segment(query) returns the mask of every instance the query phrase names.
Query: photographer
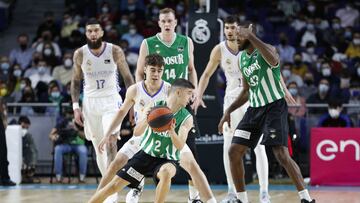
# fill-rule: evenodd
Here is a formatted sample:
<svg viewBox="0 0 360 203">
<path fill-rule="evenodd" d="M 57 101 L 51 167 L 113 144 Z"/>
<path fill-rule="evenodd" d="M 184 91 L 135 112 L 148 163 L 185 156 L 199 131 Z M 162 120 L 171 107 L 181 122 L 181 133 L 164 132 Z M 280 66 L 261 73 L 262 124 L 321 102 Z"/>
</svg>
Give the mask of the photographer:
<svg viewBox="0 0 360 203">
<path fill-rule="evenodd" d="M 86 145 L 85 147 L 84 135 L 83 131 L 73 122 L 72 118 L 73 112 L 72 114 L 72 109 L 67 109 L 64 116 L 59 119 L 55 128 L 52 129 L 49 136 L 52 141 L 54 141 L 55 147 L 54 151 L 55 161 L 55 169 L 56 179 L 58 183 L 62 182 L 63 155 L 66 153 L 72 152 L 76 153 L 79 159 L 79 168 L 80 178 L 79 176 L 80 183 L 84 183 L 87 167 L 87 155 L 88 153 Z"/>
</svg>

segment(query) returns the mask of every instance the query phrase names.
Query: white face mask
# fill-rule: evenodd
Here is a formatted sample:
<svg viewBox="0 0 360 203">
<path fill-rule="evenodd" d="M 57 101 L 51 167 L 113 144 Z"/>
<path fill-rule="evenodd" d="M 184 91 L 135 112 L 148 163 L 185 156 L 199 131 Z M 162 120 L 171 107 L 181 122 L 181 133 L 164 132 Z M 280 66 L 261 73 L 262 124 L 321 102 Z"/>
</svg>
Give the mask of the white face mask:
<svg viewBox="0 0 360 203">
<path fill-rule="evenodd" d="M 330 68 L 324 68 L 323 70 L 322 68 L 322 72 L 323 76 L 325 76 L 326 77 L 331 75 L 331 72 Z"/>
<path fill-rule="evenodd" d="M 52 54 L 52 50 L 50 48 L 46 48 L 44 51 L 44 55 L 48 56 Z"/>
<path fill-rule="evenodd" d="M 329 90 L 329 86 L 325 84 L 320 84 L 319 87 L 319 92 L 321 93 L 325 93 Z"/>
<path fill-rule="evenodd" d="M 130 28 L 129 33 L 132 35 L 136 34 L 136 29 L 131 29 Z"/>
<path fill-rule="evenodd" d="M 353 39 L 354 46 L 355 45 L 360 45 L 360 38 L 357 38 Z"/>
<path fill-rule="evenodd" d="M 64 62 L 64 66 L 67 67 L 71 67 L 72 65 L 72 60 L 68 58 L 68 60 L 67 58 Z"/>
<path fill-rule="evenodd" d="M 22 131 L 22 137 L 24 137 L 28 131 L 28 129 L 23 128 Z"/>
<path fill-rule="evenodd" d="M 309 47 L 311 48 L 307 48 L 307 52 L 311 54 L 313 54 L 315 50 L 314 47 Z"/>
<path fill-rule="evenodd" d="M 291 71 L 287 69 L 286 69 L 282 71 L 282 75 L 286 78 L 289 78 L 291 75 Z"/>
<path fill-rule="evenodd" d="M 328 111 L 331 118 L 335 118 L 334 119 L 339 117 L 340 113 L 341 112 L 337 109 L 329 109 Z"/>
</svg>

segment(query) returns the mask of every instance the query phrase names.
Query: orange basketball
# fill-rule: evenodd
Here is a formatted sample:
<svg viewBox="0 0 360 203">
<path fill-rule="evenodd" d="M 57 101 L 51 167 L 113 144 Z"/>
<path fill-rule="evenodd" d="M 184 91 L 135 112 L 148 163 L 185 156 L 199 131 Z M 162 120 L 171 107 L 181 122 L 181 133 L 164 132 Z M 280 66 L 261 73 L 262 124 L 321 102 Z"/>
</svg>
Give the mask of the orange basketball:
<svg viewBox="0 0 360 203">
<path fill-rule="evenodd" d="M 163 132 L 169 130 L 171 126 L 173 118 L 173 114 L 171 110 L 166 106 L 156 106 L 152 108 L 147 116 L 147 121 L 150 127 L 156 132 Z"/>
</svg>

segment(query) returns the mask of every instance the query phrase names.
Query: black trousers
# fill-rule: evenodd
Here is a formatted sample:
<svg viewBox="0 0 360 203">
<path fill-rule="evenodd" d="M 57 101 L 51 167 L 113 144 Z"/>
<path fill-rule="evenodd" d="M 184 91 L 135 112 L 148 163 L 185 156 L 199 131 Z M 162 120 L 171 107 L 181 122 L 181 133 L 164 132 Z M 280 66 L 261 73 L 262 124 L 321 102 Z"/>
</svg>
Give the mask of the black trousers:
<svg viewBox="0 0 360 203">
<path fill-rule="evenodd" d="M 2 118 L 0 116 L 0 176 L 2 181 L 5 181 L 10 179 L 8 171 L 8 167 L 9 163 L 7 159 L 7 150 L 5 132 L 5 127 L 4 127 Z"/>
</svg>

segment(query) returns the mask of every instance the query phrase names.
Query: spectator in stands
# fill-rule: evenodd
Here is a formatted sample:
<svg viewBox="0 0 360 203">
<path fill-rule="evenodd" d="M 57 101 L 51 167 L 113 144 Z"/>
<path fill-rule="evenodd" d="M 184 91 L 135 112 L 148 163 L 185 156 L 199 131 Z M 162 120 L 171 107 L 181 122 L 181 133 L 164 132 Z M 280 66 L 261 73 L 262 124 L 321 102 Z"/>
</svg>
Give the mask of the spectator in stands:
<svg viewBox="0 0 360 203">
<path fill-rule="evenodd" d="M 351 127 L 353 126 L 351 121 L 348 115 L 344 113 L 342 113 L 342 102 L 338 100 L 334 99 L 333 99 L 328 102 L 328 112 L 326 113 L 322 116 L 321 117 L 318 124 L 319 127 Z"/>
<path fill-rule="evenodd" d="M 5 97 L 9 94 L 8 91 L 9 93 L 8 87 L 6 81 L 2 80 L 0 80 L 0 97 Z"/>
<path fill-rule="evenodd" d="M 62 50 L 65 50 L 65 52 L 71 51 L 76 49 L 77 48 L 82 46 L 82 45 L 86 43 L 85 40 L 84 35 L 79 31 L 84 28 L 79 29 L 81 28 L 77 29 L 79 30 L 73 30 L 69 38 L 61 39 L 60 43 Z"/>
<path fill-rule="evenodd" d="M 32 59 L 32 66 L 30 68 L 26 69 L 25 74 L 24 72 L 23 77 L 28 77 L 33 74 L 36 73 L 37 73 L 37 69 L 39 61 L 42 60 L 42 54 L 40 52 L 36 52 L 36 50 L 33 54 Z M 47 73 L 50 74 L 50 72 Z"/>
<path fill-rule="evenodd" d="M 52 76 L 50 76 L 49 71 L 50 73 L 50 69 L 47 64 L 45 60 L 40 60 L 38 64 L 36 72 L 29 76 L 29 80 L 30 79 L 32 83 L 32 87 L 35 88 L 40 81 L 47 83 L 48 83 L 52 80 L 53 80 Z"/>
<path fill-rule="evenodd" d="M 323 41 L 327 44 L 334 44 L 339 45 L 340 43 L 343 39 L 342 39 L 344 31 L 340 24 L 340 19 L 336 17 L 334 17 L 331 22 L 331 27 L 324 32 L 323 33 Z"/>
<path fill-rule="evenodd" d="M 73 31 L 78 29 L 78 22 L 73 20 L 72 15 L 71 17 L 70 13 L 64 13 L 63 18 L 61 31 L 61 35 L 60 35 L 62 39 L 64 39 L 69 38 L 71 34 Z"/>
<path fill-rule="evenodd" d="M 13 186 L 17 185 L 15 183 L 11 181 L 9 174 L 8 167 L 9 163 L 7 157 L 7 155 L 6 134 L 5 133 L 7 125 L 7 111 L 5 103 L 1 97 L 0 98 L 0 179 L 0 185 L 3 186 Z"/>
<path fill-rule="evenodd" d="M 339 99 L 343 103 L 348 103 L 350 98 L 350 83 L 351 79 L 350 77 L 350 73 L 348 69 L 345 69 L 341 72 L 340 77 L 340 85 L 338 88 L 334 89 L 333 93 L 334 97 Z"/>
<path fill-rule="evenodd" d="M 354 27 L 355 23 L 358 19 L 359 15 L 359 13 L 358 9 L 356 9 L 351 1 L 348 1 L 345 6 L 346 7 L 341 8 L 336 11 L 336 16 L 340 18 L 341 20 L 341 25 L 343 28 L 348 27 Z"/>
<path fill-rule="evenodd" d="M 119 44 L 120 39 L 118 38 L 120 38 L 118 33 L 115 27 L 112 26 L 110 29 L 110 30 L 107 31 L 106 34 L 105 38 L 107 42 L 115 44 Z"/>
<path fill-rule="evenodd" d="M 79 166 L 80 182 L 84 182 L 86 174 L 87 166 L 87 154 L 88 154 L 84 139 L 83 140 L 84 135 L 83 131 L 78 128 L 73 120 L 73 115 L 71 109 L 72 108 L 68 108 L 64 116 L 58 122 L 55 128 L 52 129 L 49 136 L 52 141 L 53 141 L 55 146 L 54 150 L 55 164 L 55 170 L 56 178 L 57 182 L 62 183 L 62 178 L 63 172 L 62 174 L 63 162 L 63 155 L 66 153 L 72 152 L 77 154 L 79 158 Z"/>
<path fill-rule="evenodd" d="M 306 22 L 306 18 L 304 14 L 300 13 L 299 13 L 297 17 L 291 22 L 290 26 L 294 28 L 296 32 L 297 31 L 298 32 L 305 28 L 307 23 Z"/>
<path fill-rule="evenodd" d="M 20 65 L 18 64 L 14 64 L 12 67 L 10 72 L 9 73 L 9 79 L 7 84 L 9 92 L 7 93 L 9 94 L 8 101 L 10 102 L 14 102 L 19 100 L 21 96 L 21 90 L 20 86 L 21 80 L 22 70 Z"/>
<path fill-rule="evenodd" d="M 350 82 L 351 84 L 358 83 L 360 84 L 360 62 L 357 62 L 353 67 L 351 71 L 351 80 Z"/>
<path fill-rule="evenodd" d="M 352 41 L 349 45 L 345 52 L 348 57 L 352 59 L 355 58 L 360 58 L 360 32 L 356 32 L 353 34 L 353 38 Z"/>
<path fill-rule="evenodd" d="M 49 84 L 48 92 L 49 98 L 48 98 L 51 103 L 56 104 L 56 106 L 54 107 L 47 107 L 46 113 L 47 115 L 51 115 L 59 118 L 62 107 L 61 105 L 63 102 L 63 97 L 61 93 L 60 88 L 56 82 L 52 82 L 54 83 Z"/>
<path fill-rule="evenodd" d="M 312 1 L 308 1 L 306 7 L 307 8 L 304 8 L 302 12 L 309 18 L 313 18 L 318 17 L 321 9 L 318 9 L 316 5 L 316 2 Z"/>
<path fill-rule="evenodd" d="M 134 24 L 130 24 L 129 27 L 129 32 L 124 34 L 122 37 L 123 40 L 127 40 L 129 43 L 129 49 L 134 52 L 138 52 L 140 48 L 140 46 L 144 38 L 142 35 L 138 34 L 136 26 Z"/>
<path fill-rule="evenodd" d="M 0 80 L 3 80 L 5 83 L 8 79 L 8 78 L 10 67 L 10 62 L 8 58 L 9 57 L 4 56 L 0 56 Z"/>
<path fill-rule="evenodd" d="M 316 45 L 318 43 L 317 34 L 317 32 L 314 24 L 314 20 L 312 19 L 308 19 L 305 32 L 303 34 L 301 38 L 300 46 L 305 47 L 307 42 L 309 41 L 313 41 Z"/>
<path fill-rule="evenodd" d="M 314 77 L 312 73 L 310 72 L 306 72 L 304 78 L 304 84 L 301 88 L 300 86 L 300 91 L 301 95 L 305 98 L 305 100 L 309 98 L 309 96 L 316 93 L 317 91 L 317 87 L 315 85 L 314 81 Z"/>
<path fill-rule="evenodd" d="M 24 87 L 21 99 L 20 99 L 19 103 L 32 103 L 36 102 L 35 92 L 31 86 L 27 86 L 25 87 Z M 33 107 L 29 106 L 22 106 L 21 109 L 20 114 L 22 115 L 26 115 L 31 116 L 29 115 L 34 115 L 34 111 Z"/>
<path fill-rule="evenodd" d="M 293 58 L 296 51 L 294 47 L 289 44 L 288 39 L 285 33 L 280 33 L 279 37 L 280 39 L 280 43 L 277 47 L 278 53 L 279 53 L 280 61 L 284 63 L 288 62 L 293 63 Z"/>
<path fill-rule="evenodd" d="M 20 65 L 22 70 L 24 70 L 29 67 L 31 66 L 32 57 L 34 52 L 34 48 L 33 50 L 29 45 L 29 38 L 27 34 L 23 33 L 18 35 L 17 40 L 19 47 L 12 49 L 10 53 L 9 57 L 11 64 L 18 64 Z"/>
<path fill-rule="evenodd" d="M 351 83 L 350 90 L 350 95 L 349 104 L 354 105 L 360 105 L 360 81 L 356 81 L 356 82 Z M 360 108 L 358 107 L 350 107 L 346 109 L 348 114 L 356 124 L 356 126 L 359 126 L 360 123 L 359 123 L 358 119 L 360 115 Z"/>
<path fill-rule="evenodd" d="M 326 78 L 330 83 L 331 81 L 331 88 L 338 88 L 340 83 L 340 79 L 334 74 L 333 73 L 332 67 L 330 65 L 329 61 L 327 61 L 325 60 L 321 65 L 321 70 L 320 68 L 321 74 L 320 78 Z"/>
<path fill-rule="evenodd" d="M 302 61 L 306 63 L 312 64 L 316 62 L 318 56 L 317 55 L 315 52 L 315 43 L 312 41 L 308 41 L 306 44 L 306 50 L 302 52 Z"/>
<path fill-rule="evenodd" d="M 111 5 L 107 2 L 103 2 L 101 6 L 100 4 L 100 13 L 99 13 L 97 18 L 101 25 L 104 27 L 106 26 L 106 22 L 111 21 L 109 22 L 114 22 L 115 18 L 115 14 L 112 12 Z"/>
<path fill-rule="evenodd" d="M 58 58 L 61 58 L 61 51 L 59 45 L 54 41 L 52 33 L 49 31 L 44 31 L 41 36 L 42 37 L 38 39 L 36 43 L 33 44 L 33 46 L 37 52 L 38 52 L 42 53 L 42 56 L 45 57 L 49 58 L 50 56 L 54 56 Z"/>
<path fill-rule="evenodd" d="M 56 80 L 61 84 L 64 86 L 69 82 L 71 81 L 72 75 L 72 68 L 73 64 L 72 59 L 72 52 L 66 52 L 63 56 L 62 65 L 57 66 L 54 68 L 52 76 Z"/>
<path fill-rule="evenodd" d="M 329 23 L 327 19 L 324 19 L 320 17 L 316 17 L 314 22 L 315 24 L 316 29 L 323 31 L 324 31 L 329 28 L 330 24 L 329 26 Z"/>
<path fill-rule="evenodd" d="M 306 111 L 306 105 L 305 98 L 301 96 L 299 92 L 300 92 L 296 82 L 290 82 L 287 87 L 289 91 L 293 97 L 300 106 L 301 107 L 289 107 L 288 111 L 290 115 L 294 116 L 295 117 L 302 117 L 305 115 Z"/>
<path fill-rule="evenodd" d="M 23 154 L 22 175 L 22 183 L 34 183 L 34 179 L 33 177 L 35 173 L 35 170 L 37 161 L 38 153 L 37 148 L 32 135 L 30 134 L 28 130 L 29 130 L 31 124 L 30 119 L 26 116 L 20 116 L 18 120 L 18 124 L 21 125 L 22 130 L 22 134 L 23 148 L 22 146 Z"/>
<path fill-rule="evenodd" d="M 294 56 L 294 63 L 292 67 L 291 68 L 292 73 L 293 73 L 301 77 L 302 78 L 304 77 L 305 73 L 307 73 L 309 70 L 308 66 L 306 65 L 308 64 L 303 63 L 302 57 L 300 53 L 296 53 Z M 298 83 L 299 87 L 301 86 Z"/>
<path fill-rule="evenodd" d="M 314 94 L 310 95 L 306 102 L 308 104 L 326 104 L 329 100 L 331 98 L 330 95 L 330 86 L 329 81 L 325 78 L 324 78 L 320 80 L 318 87 L 318 91 Z M 309 113 L 316 114 L 322 114 L 326 113 L 326 109 L 321 107 L 318 107 L 314 108 L 309 108 Z"/>
<path fill-rule="evenodd" d="M 44 22 L 40 24 L 38 28 L 37 29 L 37 34 L 36 39 L 37 39 L 41 38 L 44 31 L 50 31 L 52 35 L 52 37 L 56 40 L 60 32 L 58 27 L 55 23 L 54 19 L 54 15 L 53 12 L 49 11 L 48 11 L 44 13 Z"/>
<path fill-rule="evenodd" d="M 298 1 L 294 0 L 280 0 L 278 3 L 278 9 L 279 9 L 283 12 L 286 17 L 296 16 L 296 15 L 301 9 L 300 3 Z"/>
<path fill-rule="evenodd" d="M 301 77 L 300 76 L 296 74 L 291 71 L 291 63 L 285 63 L 282 68 L 282 75 L 286 84 L 288 85 L 289 84 L 292 82 L 296 82 L 299 87 L 301 87 L 303 85 L 303 81 Z"/>
</svg>

